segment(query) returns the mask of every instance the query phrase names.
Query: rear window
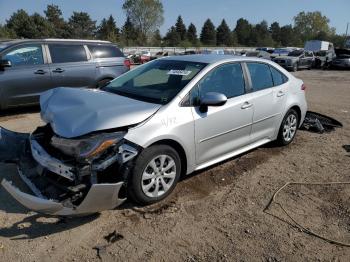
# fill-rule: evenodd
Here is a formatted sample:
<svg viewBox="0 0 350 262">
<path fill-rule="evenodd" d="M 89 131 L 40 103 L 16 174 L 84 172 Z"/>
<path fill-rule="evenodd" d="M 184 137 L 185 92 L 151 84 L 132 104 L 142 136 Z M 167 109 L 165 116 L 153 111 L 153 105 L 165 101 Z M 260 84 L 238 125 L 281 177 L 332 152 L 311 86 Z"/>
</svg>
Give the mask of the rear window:
<svg viewBox="0 0 350 262">
<path fill-rule="evenodd" d="M 50 44 L 49 47 L 50 52 L 52 61 L 52 63 L 61 63 L 76 62 L 80 62 L 87 61 L 87 57 L 85 49 L 83 45 L 76 45 L 56 44 Z"/>
<path fill-rule="evenodd" d="M 253 91 L 257 91 L 272 87 L 274 86 L 271 72 L 269 67 L 267 64 L 259 63 L 247 63 L 247 66 L 249 70 L 251 78 Z"/>
<path fill-rule="evenodd" d="M 286 81 L 287 83 L 288 78 L 286 76 L 276 69 L 274 67 L 270 66 L 271 71 L 274 84 L 274 86 L 278 86 L 284 84 Z"/>
<path fill-rule="evenodd" d="M 124 57 L 124 55 L 116 46 L 106 45 L 88 45 L 88 47 L 94 58 L 105 58 L 120 57 Z"/>
</svg>

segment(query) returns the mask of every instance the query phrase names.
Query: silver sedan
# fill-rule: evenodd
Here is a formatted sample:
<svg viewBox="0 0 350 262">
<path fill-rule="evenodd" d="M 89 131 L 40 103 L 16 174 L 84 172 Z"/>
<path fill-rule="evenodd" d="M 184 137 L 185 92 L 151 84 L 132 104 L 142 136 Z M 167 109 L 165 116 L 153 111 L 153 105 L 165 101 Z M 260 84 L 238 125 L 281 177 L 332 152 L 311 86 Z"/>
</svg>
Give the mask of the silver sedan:
<svg viewBox="0 0 350 262">
<path fill-rule="evenodd" d="M 35 211 L 57 215 L 80 215 L 114 208 L 122 203 L 128 197 L 141 204 L 151 204 L 166 198 L 173 190 L 181 175 L 186 175 L 273 141 L 280 145 L 287 145 L 292 142 L 306 114 L 305 84 L 275 63 L 264 59 L 221 55 L 192 55 L 162 58 L 138 67 L 115 79 L 100 90 L 57 88 L 41 95 L 41 117 L 47 124 L 30 134 L 19 134 L 1 128 L 0 151 L 0 160 L 16 162 L 21 176 L 36 196 L 19 191 L 11 182 L 3 180 L 2 185 L 21 203 Z"/>
</svg>

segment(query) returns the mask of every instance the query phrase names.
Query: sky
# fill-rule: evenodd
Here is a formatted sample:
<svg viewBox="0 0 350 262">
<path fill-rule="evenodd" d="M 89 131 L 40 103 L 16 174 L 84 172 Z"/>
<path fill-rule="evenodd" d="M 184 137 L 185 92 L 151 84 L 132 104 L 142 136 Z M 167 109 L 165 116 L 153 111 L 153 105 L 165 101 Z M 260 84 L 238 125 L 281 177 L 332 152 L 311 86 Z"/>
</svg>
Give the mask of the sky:
<svg viewBox="0 0 350 262">
<path fill-rule="evenodd" d="M 187 26 L 192 22 L 196 25 L 198 33 L 206 19 L 210 18 L 217 27 L 224 17 L 231 29 L 234 29 L 237 19 L 242 17 L 255 24 L 265 20 L 270 24 L 276 20 L 280 25 L 293 24 L 293 17 L 302 11 L 320 11 L 330 19 L 330 25 L 336 28 L 337 33 L 344 34 L 346 29 L 346 25 L 350 20 L 350 0 L 242 0 L 162 0 L 164 8 L 164 24 L 160 27 L 163 36 L 171 26 L 175 24 L 177 18 L 180 14 Z M 43 15 L 47 5 L 52 4 L 58 5 L 62 10 L 64 18 L 68 19 L 73 11 L 81 11 L 88 12 L 93 20 L 96 20 L 98 25 L 102 18 L 112 15 L 115 17 L 118 27 L 122 26 L 125 20 L 125 15 L 122 9 L 123 0 L 16 0 L 0 0 L 0 23 L 4 23 L 10 16 L 15 11 L 22 8 L 30 14 L 37 12 Z"/>
</svg>

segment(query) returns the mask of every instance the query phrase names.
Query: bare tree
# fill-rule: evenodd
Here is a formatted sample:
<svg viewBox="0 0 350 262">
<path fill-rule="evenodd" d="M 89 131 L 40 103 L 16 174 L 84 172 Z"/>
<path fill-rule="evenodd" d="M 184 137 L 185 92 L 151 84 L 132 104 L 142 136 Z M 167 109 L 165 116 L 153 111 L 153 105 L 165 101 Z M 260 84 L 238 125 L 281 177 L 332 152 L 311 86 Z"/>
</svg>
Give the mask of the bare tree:
<svg viewBox="0 0 350 262">
<path fill-rule="evenodd" d="M 149 38 L 152 34 L 154 32 L 163 24 L 164 20 L 163 13 L 163 6 L 160 0 L 125 0 L 123 7 L 124 11 L 138 31 L 141 33 L 141 37 L 145 39 Z"/>
</svg>

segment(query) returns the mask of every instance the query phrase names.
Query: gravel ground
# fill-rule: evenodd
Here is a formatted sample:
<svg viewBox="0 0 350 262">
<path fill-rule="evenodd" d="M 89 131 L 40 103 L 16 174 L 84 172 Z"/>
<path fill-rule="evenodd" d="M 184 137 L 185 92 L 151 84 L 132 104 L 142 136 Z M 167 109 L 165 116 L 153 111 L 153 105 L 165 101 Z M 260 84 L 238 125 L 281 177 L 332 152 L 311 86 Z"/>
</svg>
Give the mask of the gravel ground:
<svg viewBox="0 0 350 262">
<path fill-rule="evenodd" d="M 273 203 L 267 212 L 263 212 L 274 192 L 288 181 L 311 182 L 350 181 L 350 153 L 346 153 L 342 146 L 350 143 L 350 71 L 297 71 L 297 76 L 305 81 L 307 88 L 307 97 L 310 110 L 331 116 L 342 122 L 345 127 L 330 133 L 321 135 L 300 130 L 293 144 L 283 148 L 264 146 L 248 153 L 187 177 L 180 182 L 170 198 L 154 206 L 140 208 L 129 202 L 116 210 L 106 211 L 96 216 L 62 220 L 33 213 L 22 207 L 0 187 L 0 261 L 97 261 L 101 260 L 106 261 L 350 261 L 350 248 L 332 244 L 303 232 L 283 212 L 278 204 Z M 335 240 L 350 243 L 350 185 L 290 186 L 281 192 L 277 200 L 294 219 L 307 228 Z M 5 112 L 0 117 L 0 125 L 18 131 L 31 131 L 41 123 L 37 108 L 32 108 Z M 16 174 L 14 165 L 0 165 L 0 177 L 10 178 Z M 104 237 L 115 231 L 119 234 L 114 243 L 108 243 Z"/>
</svg>

